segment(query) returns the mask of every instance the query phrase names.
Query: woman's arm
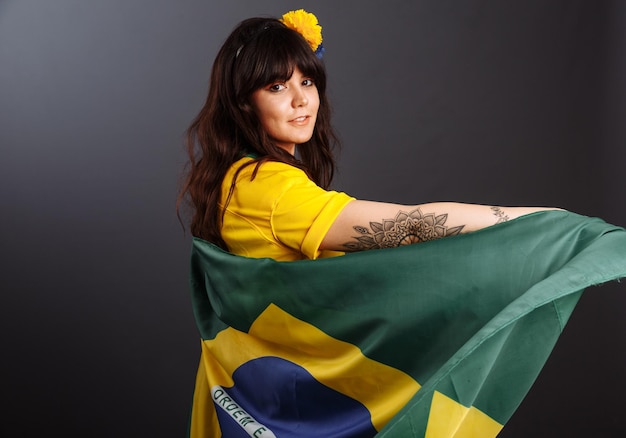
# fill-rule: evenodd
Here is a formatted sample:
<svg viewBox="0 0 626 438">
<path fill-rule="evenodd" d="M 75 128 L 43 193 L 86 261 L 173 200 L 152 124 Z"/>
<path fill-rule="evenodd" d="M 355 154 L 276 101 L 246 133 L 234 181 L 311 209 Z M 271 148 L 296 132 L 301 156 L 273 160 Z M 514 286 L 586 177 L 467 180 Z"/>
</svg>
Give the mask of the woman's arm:
<svg viewBox="0 0 626 438">
<path fill-rule="evenodd" d="M 344 208 L 330 228 L 321 244 L 319 249 L 350 252 L 372 249 L 393 247 L 421 242 L 474 231 L 527 214 L 544 210 L 553 210 L 553 208 L 535 207 L 503 207 L 445 202 L 439 203 L 431 203 L 412 206 L 368 201 L 354 200 Z"/>
</svg>

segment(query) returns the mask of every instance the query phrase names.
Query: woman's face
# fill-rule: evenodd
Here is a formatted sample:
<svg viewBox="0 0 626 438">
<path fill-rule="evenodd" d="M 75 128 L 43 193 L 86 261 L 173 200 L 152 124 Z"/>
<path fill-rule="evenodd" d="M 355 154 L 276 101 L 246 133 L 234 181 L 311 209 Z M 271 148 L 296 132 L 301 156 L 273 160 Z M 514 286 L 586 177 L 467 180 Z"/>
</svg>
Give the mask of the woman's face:
<svg viewBox="0 0 626 438">
<path fill-rule="evenodd" d="M 255 91 L 251 97 L 252 103 L 263 128 L 277 145 L 293 155 L 295 151 L 295 145 L 303 143 L 309 140 L 313 133 L 319 107 L 319 95 L 316 86 L 310 78 L 303 76 L 299 69 L 295 68 L 291 78 L 284 82 L 276 82 Z"/>
</svg>

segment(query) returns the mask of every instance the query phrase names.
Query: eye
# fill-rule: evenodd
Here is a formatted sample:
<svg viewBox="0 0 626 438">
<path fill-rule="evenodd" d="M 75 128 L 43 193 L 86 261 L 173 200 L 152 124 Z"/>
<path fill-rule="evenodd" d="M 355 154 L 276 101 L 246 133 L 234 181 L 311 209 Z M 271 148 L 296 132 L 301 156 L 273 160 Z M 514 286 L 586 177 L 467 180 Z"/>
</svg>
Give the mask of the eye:
<svg viewBox="0 0 626 438">
<path fill-rule="evenodd" d="M 302 81 L 302 85 L 309 87 L 315 85 L 314 81 L 311 79 L 307 78 Z"/>
<path fill-rule="evenodd" d="M 269 86 L 268 89 L 271 92 L 278 92 L 286 88 L 284 84 L 282 83 L 277 83 Z"/>
</svg>

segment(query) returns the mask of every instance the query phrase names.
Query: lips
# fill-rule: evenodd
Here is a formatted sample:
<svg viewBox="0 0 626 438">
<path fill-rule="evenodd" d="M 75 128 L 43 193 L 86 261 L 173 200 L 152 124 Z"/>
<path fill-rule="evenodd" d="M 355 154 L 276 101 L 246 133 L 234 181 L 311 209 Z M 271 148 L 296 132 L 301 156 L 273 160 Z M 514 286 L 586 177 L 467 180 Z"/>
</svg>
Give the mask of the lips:
<svg viewBox="0 0 626 438">
<path fill-rule="evenodd" d="M 310 117 L 311 116 L 306 115 L 304 116 L 297 117 L 289 121 L 289 122 L 298 124 L 307 122 Z"/>
</svg>

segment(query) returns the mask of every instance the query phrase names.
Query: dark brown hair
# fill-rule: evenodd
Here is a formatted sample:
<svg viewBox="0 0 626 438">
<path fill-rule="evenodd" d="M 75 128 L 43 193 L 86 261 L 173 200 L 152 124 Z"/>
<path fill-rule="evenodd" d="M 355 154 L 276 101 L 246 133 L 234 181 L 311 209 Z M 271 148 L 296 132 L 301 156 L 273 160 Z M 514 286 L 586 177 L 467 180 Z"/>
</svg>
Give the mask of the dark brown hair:
<svg viewBox="0 0 626 438">
<path fill-rule="evenodd" d="M 326 95 L 326 77 L 324 65 L 301 35 L 287 27 L 278 20 L 265 18 L 251 18 L 240 23 L 229 36 L 216 56 L 211 73 L 208 96 L 203 107 L 188 129 L 186 145 L 189 158 L 183 183 L 177 202 L 178 212 L 182 201 L 187 201 L 194 211 L 190 225 L 192 234 L 227 249 L 220 232 L 222 216 L 219 206 L 222 182 L 227 171 L 233 163 L 248 153 L 255 154 L 257 168 L 265 161 L 280 161 L 303 169 L 314 182 L 324 188 L 328 187 L 332 179 L 335 165 L 332 154 L 332 146 L 338 141 L 330 125 L 330 110 Z M 318 115 L 312 138 L 298 148 L 298 159 L 277 146 L 263 129 L 250 101 L 253 92 L 274 82 L 288 80 L 296 67 L 316 84 L 320 100 Z"/>
</svg>

